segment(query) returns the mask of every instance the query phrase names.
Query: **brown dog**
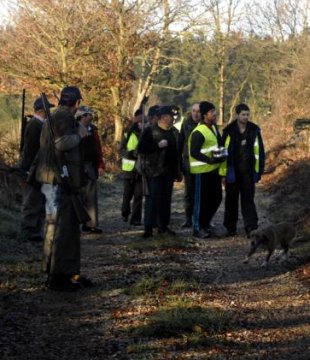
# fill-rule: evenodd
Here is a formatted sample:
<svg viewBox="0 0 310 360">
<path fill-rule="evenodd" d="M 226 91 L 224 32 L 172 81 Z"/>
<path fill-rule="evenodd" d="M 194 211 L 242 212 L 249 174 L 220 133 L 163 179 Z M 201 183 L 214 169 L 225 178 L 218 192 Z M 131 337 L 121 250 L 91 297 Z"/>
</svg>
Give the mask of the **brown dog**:
<svg viewBox="0 0 310 360">
<path fill-rule="evenodd" d="M 265 228 L 260 230 L 256 230 L 252 231 L 250 235 L 251 243 L 251 248 L 246 259 L 245 259 L 244 263 L 248 263 L 251 256 L 256 252 L 257 248 L 261 246 L 267 250 L 267 256 L 265 260 L 262 265 L 262 267 L 267 267 L 269 260 L 275 249 L 279 246 L 283 249 L 283 258 L 286 259 L 290 244 L 295 237 L 296 232 L 293 224 L 285 223 L 278 223 L 280 224 L 271 225 Z"/>
</svg>

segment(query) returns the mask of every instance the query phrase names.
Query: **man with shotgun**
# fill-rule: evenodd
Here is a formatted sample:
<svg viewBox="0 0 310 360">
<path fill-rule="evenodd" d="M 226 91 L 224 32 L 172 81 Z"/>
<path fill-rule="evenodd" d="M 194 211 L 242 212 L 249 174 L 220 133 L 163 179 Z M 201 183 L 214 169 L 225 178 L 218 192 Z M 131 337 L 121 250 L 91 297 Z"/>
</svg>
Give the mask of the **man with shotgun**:
<svg viewBox="0 0 310 360">
<path fill-rule="evenodd" d="M 90 220 L 78 196 L 83 185 L 83 165 L 80 146 L 81 139 L 87 135 L 87 131 L 77 123 L 74 115 L 78 108 L 82 98 L 80 90 L 72 85 L 62 89 L 58 106 L 51 116 L 48 111 L 45 94 L 41 94 L 47 116 L 47 120 L 42 130 L 40 141 L 40 148 L 36 173 L 36 179 L 43 184 L 42 191 L 46 197 L 46 224 L 44 244 L 44 269 L 48 275 L 46 283 L 47 287 L 53 290 L 73 290 L 93 286 L 92 281 L 80 275 L 80 233 L 79 224 Z"/>
<path fill-rule="evenodd" d="M 43 241 L 43 230 L 45 215 L 45 198 L 41 191 L 41 184 L 35 181 L 30 181 L 27 183 L 23 181 L 23 198 L 21 210 L 21 230 L 28 240 L 38 242 Z M 38 153 L 40 146 L 40 136 L 42 128 L 46 118 L 46 115 L 41 98 L 37 98 L 33 105 L 34 115 L 27 123 L 24 114 L 24 102 L 25 98 L 23 93 L 22 129 L 20 163 L 20 168 L 24 173 L 28 175 L 32 165 Z M 47 101 L 46 106 L 49 108 L 55 106 Z"/>
</svg>

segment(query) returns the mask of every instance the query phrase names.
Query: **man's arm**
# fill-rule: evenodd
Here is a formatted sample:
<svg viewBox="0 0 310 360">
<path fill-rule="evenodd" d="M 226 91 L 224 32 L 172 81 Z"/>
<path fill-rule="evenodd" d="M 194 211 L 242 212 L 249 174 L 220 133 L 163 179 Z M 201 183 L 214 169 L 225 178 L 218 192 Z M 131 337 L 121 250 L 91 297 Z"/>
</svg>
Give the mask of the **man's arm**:
<svg viewBox="0 0 310 360">
<path fill-rule="evenodd" d="M 155 143 L 152 134 L 152 129 L 149 127 L 148 126 L 143 132 L 139 141 L 138 148 L 138 152 L 142 154 L 148 154 L 153 152 L 159 149 L 159 147 L 157 143 Z"/>
<path fill-rule="evenodd" d="M 184 128 L 185 124 L 185 120 L 182 124 L 179 135 L 179 147 L 180 153 L 183 153 L 184 146 L 185 140 L 185 132 Z"/>
<path fill-rule="evenodd" d="M 211 158 L 201 153 L 201 149 L 203 145 L 204 141 L 204 137 L 203 136 L 200 132 L 196 131 L 192 134 L 192 136 L 190 149 L 190 153 L 192 157 L 199 161 L 204 162 L 210 164 L 215 164 L 214 159 Z"/>
<path fill-rule="evenodd" d="M 261 130 L 259 129 L 258 133 L 259 151 L 259 173 L 262 175 L 264 173 L 265 163 L 265 153 L 263 141 L 261 134 Z"/>
<path fill-rule="evenodd" d="M 73 116 L 73 115 L 69 117 L 67 114 L 68 118 L 64 118 L 62 114 L 57 115 L 53 118 L 54 122 L 55 144 L 55 149 L 62 152 L 70 150 L 75 147 L 79 146 L 80 142 L 82 138 L 88 135 L 86 128 L 80 124 L 77 125 Z"/>
<path fill-rule="evenodd" d="M 95 144 L 96 144 L 97 157 L 98 171 L 100 176 L 102 175 L 105 169 L 105 163 L 104 163 L 102 150 L 101 143 L 97 130 L 95 130 L 94 133 Z"/>
<path fill-rule="evenodd" d="M 22 162 L 21 167 L 22 165 L 23 170 L 27 171 L 29 170 L 31 165 L 35 158 L 40 147 L 40 141 L 41 125 L 36 123 L 32 121 L 30 121 L 27 125 L 25 130 L 24 137 L 24 144 L 22 154 Z"/>
</svg>

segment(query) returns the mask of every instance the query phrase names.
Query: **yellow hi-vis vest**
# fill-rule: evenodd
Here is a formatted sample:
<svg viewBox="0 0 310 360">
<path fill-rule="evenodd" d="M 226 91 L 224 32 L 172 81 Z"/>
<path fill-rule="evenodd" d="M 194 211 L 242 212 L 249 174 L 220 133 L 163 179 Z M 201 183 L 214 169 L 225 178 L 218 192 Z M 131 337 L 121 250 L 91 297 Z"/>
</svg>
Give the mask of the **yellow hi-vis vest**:
<svg viewBox="0 0 310 360">
<path fill-rule="evenodd" d="M 128 152 L 136 149 L 138 145 L 138 138 L 136 134 L 135 133 L 131 133 L 127 143 L 127 147 L 126 147 Z M 135 160 L 129 159 L 128 159 L 124 157 L 122 160 L 122 170 L 125 171 L 129 172 L 134 170 L 135 166 Z"/>
<path fill-rule="evenodd" d="M 192 139 L 193 132 L 199 131 L 203 136 L 205 140 L 201 148 L 201 153 L 209 157 L 213 156 L 212 155 L 212 150 L 218 149 L 218 141 L 216 135 L 216 130 L 213 125 L 213 132 L 210 128 L 203 124 L 200 124 L 193 130 L 189 137 L 188 144 L 189 150 L 189 154 L 190 172 L 193 174 L 197 174 L 210 172 L 219 168 L 219 164 L 210 164 L 203 162 L 199 161 L 191 156 L 190 151 Z"/>
<path fill-rule="evenodd" d="M 259 152 L 259 143 L 258 136 L 256 136 L 255 141 L 253 147 L 254 154 L 255 158 L 255 165 L 254 170 L 255 168 L 255 173 L 259 174 L 259 159 L 260 161 Z M 227 174 L 227 158 L 225 161 L 220 164 L 219 174 L 225 177 Z M 230 143 L 231 139 L 232 138 L 228 135 L 225 141 L 225 148 L 228 150 Z"/>
</svg>

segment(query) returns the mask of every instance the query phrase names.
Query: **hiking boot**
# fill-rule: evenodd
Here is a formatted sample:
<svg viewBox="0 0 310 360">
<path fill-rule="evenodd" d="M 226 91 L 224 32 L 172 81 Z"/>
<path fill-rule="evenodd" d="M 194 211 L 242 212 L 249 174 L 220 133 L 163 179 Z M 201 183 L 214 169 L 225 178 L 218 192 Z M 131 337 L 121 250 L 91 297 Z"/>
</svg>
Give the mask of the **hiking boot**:
<svg viewBox="0 0 310 360">
<path fill-rule="evenodd" d="M 203 229 L 204 234 L 204 238 L 210 238 L 213 234 L 213 229 L 212 229 L 209 227 Z"/>
<path fill-rule="evenodd" d="M 50 275 L 45 283 L 45 286 L 49 289 L 55 291 L 74 291 L 79 290 L 82 288 L 82 284 L 80 282 L 73 279 L 68 275 Z"/>
<path fill-rule="evenodd" d="M 141 221 L 134 221 L 129 223 L 131 224 L 129 225 L 136 226 L 141 226 L 142 225 Z"/>
<path fill-rule="evenodd" d="M 237 235 L 237 234 L 236 230 L 232 229 L 227 229 L 227 231 L 225 235 L 225 237 L 233 237 Z"/>
<path fill-rule="evenodd" d="M 102 234 L 103 232 L 104 231 L 100 228 L 96 227 L 92 227 L 90 230 L 90 233 L 97 234 Z"/>
<path fill-rule="evenodd" d="M 153 232 L 152 229 L 145 229 L 144 233 L 142 234 L 142 238 L 149 238 L 153 236 Z"/>
<path fill-rule="evenodd" d="M 181 228 L 190 228 L 192 226 L 192 222 L 191 219 L 186 219 L 186 220 L 185 222 L 181 224 Z"/>
<path fill-rule="evenodd" d="M 103 233 L 103 230 L 99 228 L 95 227 L 89 227 L 85 225 L 82 225 L 81 231 L 84 233 L 91 234 L 99 234 Z"/>
<path fill-rule="evenodd" d="M 211 233 L 204 231 L 205 232 L 194 230 L 192 236 L 193 238 L 202 239 L 206 239 L 211 237 Z"/>
<path fill-rule="evenodd" d="M 158 230 L 158 234 L 166 234 L 172 236 L 176 236 L 176 232 L 167 227 L 163 228 L 159 228 Z"/>
<path fill-rule="evenodd" d="M 75 275 L 71 277 L 71 280 L 78 282 L 84 287 L 86 288 L 95 287 L 96 285 L 92 280 L 86 277 L 79 275 Z"/>
</svg>

